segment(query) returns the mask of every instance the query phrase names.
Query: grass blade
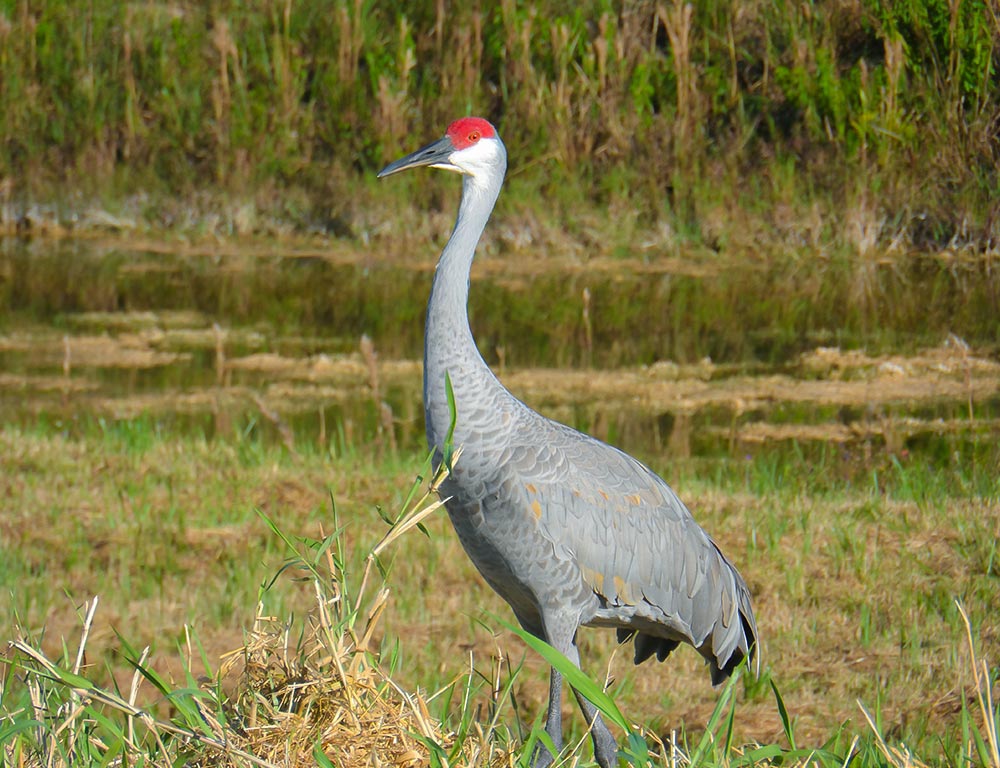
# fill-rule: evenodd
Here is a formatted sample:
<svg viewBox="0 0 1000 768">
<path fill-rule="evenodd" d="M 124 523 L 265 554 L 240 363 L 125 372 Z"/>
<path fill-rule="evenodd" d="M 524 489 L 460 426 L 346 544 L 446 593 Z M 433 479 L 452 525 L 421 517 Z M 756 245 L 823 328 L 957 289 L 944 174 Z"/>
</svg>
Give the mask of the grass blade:
<svg viewBox="0 0 1000 768">
<path fill-rule="evenodd" d="M 599 709 L 603 715 L 625 732 L 630 733 L 633 729 L 610 695 L 598 684 L 559 651 L 544 641 L 527 632 L 523 629 L 501 619 L 496 619 L 499 623 L 517 635 L 550 664 L 559 671 L 570 685 Z"/>
<path fill-rule="evenodd" d="M 734 696 L 735 687 L 746 664 L 745 656 L 740 664 L 728 679 L 719 696 L 698 746 L 690 758 L 689 765 L 694 768 L 703 764 L 716 741 L 716 730 L 723 713 L 729 705 Z"/>
<path fill-rule="evenodd" d="M 454 439 L 454 433 L 457 421 L 457 407 L 452 383 L 450 373 L 445 371 L 445 388 L 450 420 L 449 427 L 444 444 L 444 462 L 449 474 L 452 470 L 454 462 L 457 458 L 455 454 Z"/>
<path fill-rule="evenodd" d="M 785 736 L 791 748 L 795 751 L 796 747 L 794 735 L 787 709 L 780 693 L 772 678 L 769 682 L 775 699 Z"/>
</svg>

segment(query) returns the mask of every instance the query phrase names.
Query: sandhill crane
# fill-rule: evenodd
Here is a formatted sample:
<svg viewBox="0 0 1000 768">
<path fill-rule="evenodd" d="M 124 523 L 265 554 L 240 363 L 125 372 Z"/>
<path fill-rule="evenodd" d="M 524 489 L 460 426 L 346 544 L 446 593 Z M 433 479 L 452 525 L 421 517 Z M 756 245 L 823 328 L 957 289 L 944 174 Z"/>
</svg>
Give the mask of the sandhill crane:
<svg viewBox="0 0 1000 768">
<path fill-rule="evenodd" d="M 379 178 L 413 167 L 428 166 L 462 174 L 463 188 L 456 224 L 437 265 L 426 316 L 424 364 L 424 400 L 427 440 L 440 464 L 451 421 L 446 388 L 446 374 L 452 383 L 457 415 L 453 438 L 463 455 L 441 488 L 448 513 L 464 549 L 486 581 L 509 604 L 524 630 L 544 640 L 579 665 L 576 637 L 579 626 L 617 627 L 620 642 L 634 636 L 634 660 L 637 665 L 655 653 L 661 662 L 682 642 L 693 645 L 710 665 L 713 684 L 723 681 L 744 657 L 755 653 L 757 631 L 747 585 L 670 487 L 649 468 L 617 449 L 538 414 L 510 393 L 493 374 L 476 348 L 467 313 L 470 272 L 476 247 L 498 197 L 506 171 L 507 151 L 492 123 L 470 116 L 451 123 L 444 137 L 383 168 Z M 591 728 L 596 760 L 604 768 L 616 764 L 616 741 L 593 704 L 577 693 L 578 702 Z M 562 749 L 561 674 L 552 668 L 546 729 L 556 748 Z M 555 757 L 543 746 L 534 755 L 536 768 L 548 766 Z"/>
</svg>

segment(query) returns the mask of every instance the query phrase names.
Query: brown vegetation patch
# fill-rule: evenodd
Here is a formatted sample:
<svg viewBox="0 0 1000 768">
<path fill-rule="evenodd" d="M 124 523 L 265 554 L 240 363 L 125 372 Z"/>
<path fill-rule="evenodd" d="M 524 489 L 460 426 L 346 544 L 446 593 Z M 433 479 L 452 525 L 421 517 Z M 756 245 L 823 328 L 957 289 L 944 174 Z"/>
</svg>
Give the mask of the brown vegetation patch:
<svg viewBox="0 0 1000 768">
<path fill-rule="evenodd" d="M 188 361 L 191 357 L 185 353 L 161 352 L 150 347 L 148 331 L 144 333 L 123 333 L 117 336 L 102 335 L 98 336 L 42 334 L 16 334 L 0 338 L 0 351 L 13 351 L 27 353 L 35 364 L 55 366 L 61 365 L 67 377 L 74 367 L 139 369 L 167 366 Z"/>
<path fill-rule="evenodd" d="M 105 336 L 91 337 L 72 337 L 65 347 L 66 365 L 71 367 L 128 368 L 134 369 L 166 366 L 189 360 L 189 355 L 182 353 L 162 352 L 149 348 L 145 340 L 137 335 L 122 335 L 115 338 Z"/>
<path fill-rule="evenodd" d="M 0 373 L 0 391 L 6 390 L 27 393 L 36 393 L 40 392 L 49 393 L 55 392 L 70 393 L 81 393 L 100 389 L 98 383 L 79 377 L 68 378 L 64 376 L 46 375 L 24 375 Z"/>
<path fill-rule="evenodd" d="M 162 310 L 156 311 L 98 311 L 80 312 L 69 315 L 66 319 L 71 326 L 81 329 L 88 328 L 101 329 L 108 333 L 137 333 L 145 331 L 160 332 L 173 329 L 183 329 L 206 325 L 206 320 L 204 316 L 193 310 Z M 127 264 L 121 269 L 128 269 Z"/>
<path fill-rule="evenodd" d="M 739 425 L 734 429 L 709 426 L 708 431 L 715 434 L 732 437 L 738 443 L 757 444 L 788 440 L 801 441 L 821 441 L 837 443 L 849 443 L 862 439 L 879 438 L 885 440 L 887 445 L 898 444 L 899 440 L 922 434 L 956 434 L 966 432 L 973 426 L 984 434 L 1000 434 L 1000 419 L 979 419 L 971 422 L 967 419 L 937 419 L 929 420 L 910 417 L 895 417 L 867 421 L 858 421 L 847 424 L 832 422 L 812 424 L 800 424 L 755 422 Z"/>
<path fill-rule="evenodd" d="M 909 358 L 889 357 L 864 359 L 869 376 L 854 378 L 806 379 L 785 375 L 736 375 L 713 379 L 711 362 L 683 368 L 660 364 L 646 368 L 605 371 L 569 371 L 558 369 L 538 369 L 509 372 L 504 378 L 509 387 L 525 399 L 556 404 L 587 401 L 642 407 L 657 412 L 695 412 L 708 407 L 725 407 L 739 414 L 779 403 L 814 403 L 818 405 L 840 405 L 861 406 L 948 400 L 955 401 L 980 400 L 1000 393 L 1000 364 L 985 359 L 973 358 L 971 364 L 932 351 Z"/>
<path fill-rule="evenodd" d="M 315 766 L 315 752 L 318 748 L 336 765 L 351 768 L 377 764 L 407 767 L 427 764 L 427 747 L 417 738 L 417 734 L 446 746 L 453 738 L 429 715 L 422 697 L 408 694 L 390 683 L 375 659 L 357 646 L 357 637 L 337 637 L 330 626 L 314 623 L 304 648 L 289 648 L 286 623 L 259 615 L 242 649 L 229 654 L 222 671 L 241 668 L 237 684 L 238 697 L 233 706 L 244 738 L 237 741 L 243 748 L 277 766 Z"/>
<path fill-rule="evenodd" d="M 800 356 L 800 364 L 803 369 L 832 378 L 837 378 L 862 371 L 877 379 L 910 376 L 931 373 L 950 375 L 957 374 L 974 374 L 995 378 L 1000 376 L 1000 365 L 997 361 L 975 355 L 963 341 L 952 335 L 941 346 L 925 349 L 909 356 L 899 355 L 870 356 L 862 350 L 844 350 L 834 347 L 819 347 Z"/>
</svg>

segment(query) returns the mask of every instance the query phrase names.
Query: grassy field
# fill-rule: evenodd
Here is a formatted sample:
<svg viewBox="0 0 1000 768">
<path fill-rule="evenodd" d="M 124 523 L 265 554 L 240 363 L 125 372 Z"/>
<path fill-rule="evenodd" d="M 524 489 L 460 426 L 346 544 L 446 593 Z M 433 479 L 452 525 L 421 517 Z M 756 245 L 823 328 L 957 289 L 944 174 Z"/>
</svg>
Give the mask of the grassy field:
<svg viewBox="0 0 1000 768">
<path fill-rule="evenodd" d="M 317 641 L 307 630 L 318 600 L 335 614 L 356 597 L 366 555 L 388 529 L 378 510 L 394 517 L 421 466 L 418 454 L 378 459 L 364 446 L 336 455 L 300 444 L 295 452 L 250 430 L 209 439 L 171 431 L 149 417 L 119 421 L 87 419 L 0 430 L 0 495 L 4 500 L 0 578 L 5 637 L 25 644 L 6 651 L 0 739 L 8 763 L 33 765 L 77 737 L 75 766 L 116 752 L 164 765 L 168 755 L 197 754 L 214 761 L 207 722 L 228 721 L 230 745 L 275 757 L 277 746 L 254 741 L 276 728 L 280 744 L 305 741 L 304 765 L 318 743 L 337 765 L 369 764 L 348 754 L 349 736 L 321 738 L 328 680 L 337 673 L 329 648 L 345 653 L 363 632 L 365 621 L 349 617 Z M 934 766 L 987 762 L 975 678 L 958 603 L 970 614 L 976 654 L 994 666 L 1000 654 L 996 625 L 1000 494 L 997 447 L 991 440 L 939 467 L 900 458 L 875 461 L 872 471 L 846 472 L 836 451 L 807 456 L 794 446 L 745 458 L 682 460 L 659 466 L 749 578 L 763 640 L 762 678 L 741 681 L 730 735 L 723 716 L 708 763 L 737 764 L 742 753 L 799 762 L 839 765 L 854 753 L 863 765 L 905 764 L 903 753 Z M 383 554 L 388 595 L 362 667 L 379 669 L 408 691 L 423 690 L 429 718 L 443 722 L 434 738 L 465 750 L 496 709 L 503 729 L 484 740 L 490 747 L 472 762 L 492 762 L 516 747 L 519 721 L 529 730 L 546 696 L 545 668 L 500 622 L 509 612 L 474 573 L 440 511 L 426 520 L 427 537 L 413 530 Z M 591 675 L 611 680 L 611 691 L 630 718 L 694 754 L 718 699 L 696 654 L 681 651 L 664 666 L 633 668 L 606 632 L 584 631 L 581 649 Z M 137 720 L 92 694 L 90 683 L 127 697 L 139 649 L 150 646 L 134 703 L 205 737 L 181 738 L 161 728 L 162 749 Z M 287 564 L 288 546 L 257 512 L 268 515 L 310 560 L 326 561 L 299 539 L 335 533 L 336 581 Z M 270 679 L 295 673 L 316 690 L 315 713 L 307 718 Z M 23 648 L 39 650 L 87 680 L 70 696 Z M 101 598 L 87 629 L 84 656 L 77 660 L 86 602 Z M 259 599 L 261 616 L 275 616 L 278 630 L 252 632 Z M 281 707 L 290 708 L 317 728 L 293 728 Z M 245 702 L 256 697 L 274 708 L 267 720 L 264 703 L 251 719 Z M 360 605 L 370 607 L 381 580 L 376 572 Z M 861 706 L 871 713 L 876 729 L 866 725 Z M 780 692 L 787 716 L 776 703 L 772 685 Z M 753 752 L 769 744 L 781 752 Z"/>
<path fill-rule="evenodd" d="M 373 748 L 383 762 L 494 765 L 526 760 L 547 690 L 545 666 L 501 623 L 510 613 L 474 573 L 440 512 L 383 552 L 388 594 L 376 570 L 359 598 L 366 557 L 404 502 L 422 461 L 418 364 L 310 326 L 269 322 L 317 276 L 289 253 L 291 276 L 241 242 L 199 247 L 174 262 L 169 246 L 91 255 L 82 241 L 58 258 L 56 244 L 37 239 L 1 263 L 14 307 L 0 328 L 0 637 L 8 641 L 0 690 L 0 744 L 7 764 L 105 765 L 121 756 L 135 764 L 191 764 L 367 765 Z M 665 665 L 633 669 L 607 633 L 582 632 L 586 669 L 609 689 L 660 755 L 658 764 L 742 765 L 757 762 L 886 765 L 995 763 L 977 696 L 996 682 L 1000 490 L 1000 365 L 986 325 L 968 344 L 951 335 L 929 347 L 895 350 L 880 331 L 859 338 L 872 350 L 812 347 L 808 335 L 770 366 L 736 349 L 731 359 L 675 362 L 653 347 L 651 364 L 601 369 L 586 366 L 584 337 L 571 330 L 563 367 L 528 368 L 500 363 L 502 378 L 530 404 L 640 455 L 673 484 L 749 579 L 763 636 L 763 677 L 716 692 L 696 654 L 681 651 Z M 545 286 L 571 262 L 537 265 L 486 259 L 480 281 L 512 279 L 508 295 L 526 304 L 532 279 Z M 410 311 L 374 272 L 356 286 L 390 328 Z M 621 281 L 589 319 L 599 340 L 619 304 L 637 300 L 634 283 Z M 712 321 L 713 292 L 693 279 L 687 311 Z M 992 666 L 976 677 L 958 603 L 969 613 L 974 654 Z M 563 322 L 538 335 L 552 346 L 576 324 L 572 303 Z M 486 329 L 503 328 L 503 317 L 479 314 Z M 343 282 L 335 282 L 344 306 L 356 301 Z M 513 353 L 545 358 L 525 340 Z M 82 301 L 94 287 L 106 311 Z M 420 268 L 397 280 L 413 291 Z M 204 302 L 178 310 L 178 294 Z M 622 359 L 638 356 L 635 346 L 612 352 Z M 576 737 L 583 725 L 566 703 Z M 589 761 L 586 745 L 567 758 Z M 312 254 L 323 275 L 331 265 Z"/>
</svg>

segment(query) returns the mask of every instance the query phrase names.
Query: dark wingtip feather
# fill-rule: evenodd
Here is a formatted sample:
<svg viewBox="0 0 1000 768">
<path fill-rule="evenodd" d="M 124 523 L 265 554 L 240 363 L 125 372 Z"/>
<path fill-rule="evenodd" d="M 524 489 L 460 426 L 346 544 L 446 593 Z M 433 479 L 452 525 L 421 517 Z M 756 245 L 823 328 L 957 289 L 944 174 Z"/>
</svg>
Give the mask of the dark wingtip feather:
<svg viewBox="0 0 1000 768">
<path fill-rule="evenodd" d="M 657 657 L 658 661 L 663 662 L 669 655 L 669 654 L 679 646 L 680 641 L 662 639 L 657 648 Z"/>
<path fill-rule="evenodd" d="M 719 685 L 732 675 L 735 670 L 742 662 L 745 657 L 749 656 L 749 662 L 757 662 L 756 672 L 759 676 L 759 660 L 757 639 L 754 626 L 742 612 L 740 615 L 742 626 L 747 642 L 748 652 L 746 653 L 739 649 L 735 650 L 725 664 L 720 667 L 714 658 L 710 662 L 712 685 Z"/>
<path fill-rule="evenodd" d="M 638 665 L 646 661 L 655 653 L 657 660 L 661 662 L 665 660 L 673 650 L 679 646 L 680 641 L 666 639 L 646 634 L 620 630 L 619 628 L 618 633 L 619 642 L 623 642 L 623 636 L 625 640 L 634 635 L 634 664 Z"/>
<path fill-rule="evenodd" d="M 714 660 L 711 663 L 711 677 L 713 685 L 719 685 L 732 675 L 735 670 L 744 659 L 744 653 L 739 650 L 735 650 L 731 655 L 728 661 L 720 668 Z"/>
<path fill-rule="evenodd" d="M 649 635 L 640 633 L 635 636 L 634 645 L 635 650 L 634 657 L 634 664 L 638 665 L 645 661 L 657 651 L 659 646 L 659 640 Z"/>
</svg>

